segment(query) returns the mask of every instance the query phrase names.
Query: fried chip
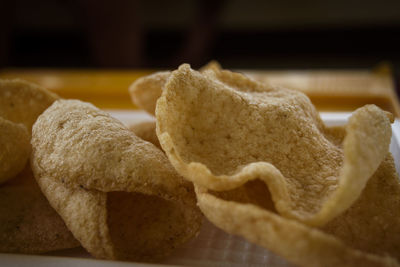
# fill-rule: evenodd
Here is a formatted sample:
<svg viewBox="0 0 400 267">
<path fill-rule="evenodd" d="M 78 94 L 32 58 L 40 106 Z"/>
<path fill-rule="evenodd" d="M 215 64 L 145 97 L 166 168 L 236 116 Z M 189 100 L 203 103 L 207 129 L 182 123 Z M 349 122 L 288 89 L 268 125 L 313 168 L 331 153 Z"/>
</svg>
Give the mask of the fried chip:
<svg viewBox="0 0 400 267">
<path fill-rule="evenodd" d="M 61 218 L 49 204 L 39 188 L 33 176 L 29 163 L 20 174 L 16 177 L 0 187 L 0 251 L 12 253 L 42 253 L 57 250 L 71 248 L 79 246 L 79 243 L 67 228 Z"/>
<path fill-rule="evenodd" d="M 208 219 L 216 225 L 229 233 L 243 236 L 253 242 L 263 246 L 287 259 L 293 263 L 303 266 L 357 266 L 400 266 L 393 258 L 400 260 L 399 246 L 400 242 L 400 226 L 398 213 L 400 206 L 400 184 L 390 152 L 368 182 L 359 199 L 347 210 L 321 229 L 312 228 L 294 221 L 279 216 L 276 212 L 270 193 L 264 184 L 259 180 L 250 181 L 240 187 L 230 191 L 218 192 L 212 192 L 200 186 L 196 190 L 200 207 Z"/>
<path fill-rule="evenodd" d="M 229 233 L 242 236 L 252 242 L 260 245 L 296 264 L 302 266 L 400 266 L 398 262 L 392 257 L 399 259 L 399 222 L 398 211 L 400 207 L 399 200 L 400 187 L 391 155 L 389 154 L 368 183 L 359 200 L 347 211 L 328 224 L 323 230 L 311 227 L 294 220 L 283 217 L 277 214 L 270 194 L 265 184 L 258 180 L 251 181 L 234 190 L 221 192 L 212 192 L 201 186 L 196 186 L 196 192 L 198 199 L 198 204 L 205 216 L 215 225 Z M 383 207 L 375 208 L 380 200 L 384 201 Z M 385 199 L 389 192 L 390 197 Z"/>
<path fill-rule="evenodd" d="M 138 107 L 148 112 L 149 113 L 154 115 L 156 104 L 157 99 L 161 96 L 162 91 L 163 87 L 170 76 L 171 72 L 169 70 L 164 72 L 157 72 L 151 75 L 139 78 L 129 87 L 129 91 L 131 96 L 132 102 Z"/>
<path fill-rule="evenodd" d="M 197 206 L 192 184 L 186 181 L 177 174 L 162 151 L 136 136 L 120 122 L 94 107 L 93 105 L 75 100 L 58 100 L 38 118 L 33 128 L 32 145 L 32 164 L 35 176 L 43 192 L 51 204 L 61 216 L 72 233 L 91 254 L 98 258 L 129 260 L 152 260 L 164 256 L 197 234 L 201 224 L 202 216 Z"/>
<path fill-rule="evenodd" d="M 8 80 L 0 80 L 0 117 L 2 117 L 13 122 L 24 124 L 29 131 L 30 132 L 33 125 L 39 115 L 59 97 L 55 94 L 37 85 L 20 79 Z"/>
<path fill-rule="evenodd" d="M 4 181 L 4 177 L 13 178 L 0 186 L 0 252 L 41 253 L 80 246 L 78 242 L 67 228 L 61 218 L 48 203 L 34 179 L 30 166 L 27 162 L 31 151 L 30 138 L 32 125 L 38 116 L 58 97 L 54 94 L 36 85 L 20 80 L 0 80 L 0 179 Z"/>
<path fill-rule="evenodd" d="M 399 214 L 400 208 L 400 185 L 399 178 L 396 171 L 392 155 L 389 153 L 378 169 L 368 182 L 361 195 L 353 205 L 342 214 L 335 218 L 322 228 L 326 232 L 334 235 L 345 242 L 349 246 L 371 253 L 375 253 L 382 256 L 389 255 L 400 261 L 400 218 Z"/>
<path fill-rule="evenodd" d="M 156 122 L 154 121 L 146 121 L 130 125 L 129 128 L 134 134 L 142 139 L 151 143 L 160 149 L 161 149 L 161 147 L 156 134 Z"/>
<path fill-rule="evenodd" d="M 204 72 L 210 70 L 216 71 L 220 71 L 222 68 L 218 61 L 214 60 L 209 61 L 206 65 L 202 66 L 199 70 L 200 72 Z"/>
<path fill-rule="evenodd" d="M 19 79 L 11 80 L 4 80 L 0 79 L 0 184 L 5 181 L 12 178 L 18 174 L 25 166 L 29 157 L 30 151 L 30 138 L 31 128 L 38 115 L 44 111 L 54 100 L 59 97 L 36 85 Z"/>
<path fill-rule="evenodd" d="M 164 86 L 172 73 L 169 71 L 162 72 L 157 72 L 151 75 L 139 78 L 129 87 L 129 90 L 132 101 L 137 107 L 144 110 L 153 115 L 155 115 L 155 111 L 156 103 L 157 99 L 161 96 Z M 201 73 L 207 70 L 219 70 L 221 67 L 217 61 L 211 61 L 200 69 Z"/>
<path fill-rule="evenodd" d="M 22 171 L 27 162 L 30 155 L 30 136 L 25 126 L 24 125 L 11 122 L 0 117 L 0 184 L 11 178 L 15 177 L 18 173 Z"/>
<path fill-rule="evenodd" d="M 385 112 L 373 105 L 368 105 L 354 112 L 346 128 L 346 135 L 342 147 L 334 139 L 329 128 L 325 126 L 308 98 L 300 92 L 258 83 L 240 74 L 227 71 L 209 70 L 202 74 L 190 69 L 189 65 L 185 64 L 171 74 L 162 96 L 158 100 L 156 109 L 157 125 L 157 133 L 161 145 L 173 165 L 180 174 L 189 180 L 208 189 L 219 191 L 231 190 L 255 179 L 260 179 L 269 186 L 276 210 L 285 217 L 298 220 L 309 225 L 322 226 L 350 207 L 360 195 L 368 180 L 376 170 L 388 152 L 391 135 L 390 120 Z"/>
</svg>

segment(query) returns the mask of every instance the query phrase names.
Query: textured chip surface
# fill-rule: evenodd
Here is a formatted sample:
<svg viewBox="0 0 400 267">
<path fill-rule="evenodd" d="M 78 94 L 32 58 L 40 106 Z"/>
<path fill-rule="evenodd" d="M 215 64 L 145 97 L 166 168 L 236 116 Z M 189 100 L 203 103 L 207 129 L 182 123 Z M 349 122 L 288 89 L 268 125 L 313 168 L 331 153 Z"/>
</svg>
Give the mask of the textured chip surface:
<svg viewBox="0 0 400 267">
<path fill-rule="evenodd" d="M 151 143 L 160 149 L 161 149 L 161 147 L 156 134 L 156 122 L 154 121 L 144 121 L 146 122 L 142 122 L 135 124 L 130 125 L 129 128 L 135 135 L 146 141 L 150 142 Z"/>
<path fill-rule="evenodd" d="M 0 186 L 0 252 L 23 253 L 42 253 L 57 250 L 71 248 L 79 246 L 79 242 L 72 235 L 61 218 L 49 204 L 47 200 L 39 188 L 33 176 L 29 163 L 22 172 L 18 174 L 15 178 Z"/>
<path fill-rule="evenodd" d="M 30 155 L 31 148 L 30 143 L 30 135 L 24 125 L 11 122 L 0 117 L 0 184 L 11 178 L 15 177 L 18 173 L 22 171 L 27 162 Z"/>
<path fill-rule="evenodd" d="M 330 222 L 321 229 L 310 227 L 292 220 L 287 219 L 276 214 L 271 196 L 264 183 L 258 180 L 251 181 L 234 190 L 219 192 L 212 192 L 203 187 L 198 186 L 196 191 L 200 207 L 208 219 L 212 221 L 215 225 L 232 234 L 241 235 L 250 241 L 261 245 L 294 263 L 303 266 L 399 266 L 400 224 L 399 212 L 400 208 L 400 187 L 399 178 L 396 172 L 392 156 L 389 152 L 385 159 L 368 182 L 360 197 L 350 208 Z"/>
<path fill-rule="evenodd" d="M 392 155 L 389 153 L 379 167 L 375 174 L 371 177 L 361 195 L 351 207 L 322 228 L 325 232 L 333 234 L 345 242 L 349 246 L 365 251 L 382 255 L 389 255 L 400 261 L 400 180 L 395 168 Z"/>
<path fill-rule="evenodd" d="M 0 80 L 0 182 L 6 178 L 11 179 L 0 186 L 0 252 L 27 253 L 41 253 L 80 246 L 78 241 L 72 235 L 61 218 L 48 203 L 34 179 L 30 166 L 27 162 L 31 152 L 31 126 L 39 115 L 58 97 L 54 94 L 32 83 L 16 79 L 18 80 Z"/>
<path fill-rule="evenodd" d="M 169 70 L 164 72 L 157 72 L 151 75 L 143 77 L 138 79 L 129 87 L 129 91 L 131 96 L 132 102 L 138 107 L 145 110 L 149 113 L 154 115 L 156 104 L 157 99 L 161 96 L 162 90 L 171 73 Z"/>
<path fill-rule="evenodd" d="M 136 136 L 120 122 L 94 107 L 93 105 L 75 100 L 58 100 L 39 117 L 33 128 L 32 141 L 32 164 L 35 176 L 43 192 L 51 204 L 60 215 L 74 235 L 92 255 L 99 258 L 129 260 L 151 260 L 164 256 L 183 243 L 197 234 L 201 225 L 202 215 L 197 207 L 192 184 L 186 181 L 177 174 L 162 151 Z"/>
<path fill-rule="evenodd" d="M 155 115 L 156 102 L 161 95 L 165 85 L 171 74 L 171 71 L 164 71 L 162 72 L 157 72 L 151 75 L 146 76 L 138 79 L 129 87 L 129 92 L 133 103 L 139 108 L 144 110 L 153 115 Z M 222 68 L 217 61 L 211 61 L 201 68 L 199 72 L 203 72 L 209 70 L 218 70 Z"/>
<path fill-rule="evenodd" d="M 254 243 L 258 244 L 283 257 L 295 264 L 301 266 L 389 266 L 400 266 L 396 260 L 384 253 L 379 253 L 379 250 L 375 251 L 366 250 L 370 253 L 352 247 L 347 240 L 343 241 L 334 235 L 328 234 L 319 229 L 308 226 L 297 221 L 285 218 L 275 213 L 274 209 L 269 209 L 273 204 L 272 200 L 267 197 L 254 201 L 254 186 L 248 186 L 247 184 L 230 192 L 223 192 L 223 196 L 218 196 L 219 193 L 209 191 L 205 188 L 200 186 L 196 186 L 196 192 L 198 199 L 198 203 L 202 211 L 207 218 L 218 227 L 231 234 L 239 235 Z M 385 235 L 381 233 L 379 239 Z M 372 254 L 375 252 L 382 255 Z M 385 243 L 390 245 L 391 241 Z M 394 236 L 393 240 L 398 238 Z M 365 247 L 369 245 L 362 245 Z"/>
<path fill-rule="evenodd" d="M 0 117 L 2 117 L 13 122 L 24 124 L 30 133 L 32 126 L 39 115 L 59 97 L 55 94 L 37 85 L 20 79 L 8 80 L 4 80 L 0 79 Z"/>
<path fill-rule="evenodd" d="M 58 97 L 54 94 L 36 85 L 19 79 L 11 80 L 6 80 L 0 79 L 0 183 L 12 178 L 18 174 L 25 166 L 30 154 L 30 138 L 31 128 L 38 115 L 39 115 Z"/>
<path fill-rule="evenodd" d="M 212 190 L 221 191 L 237 188 L 250 180 L 259 179 L 268 185 L 276 209 L 282 215 L 311 225 L 322 226 L 350 207 L 360 195 L 368 180 L 376 170 L 388 152 L 391 135 L 390 120 L 385 112 L 373 105 L 368 105 L 354 112 L 347 126 L 342 146 L 332 134 L 336 131 L 325 126 L 308 98 L 300 92 L 258 83 L 238 73 L 213 69 L 198 73 L 185 64 L 171 74 L 162 96 L 158 100 L 156 109 L 157 131 L 161 146 L 178 172 L 187 179 L 199 185 Z"/>
</svg>

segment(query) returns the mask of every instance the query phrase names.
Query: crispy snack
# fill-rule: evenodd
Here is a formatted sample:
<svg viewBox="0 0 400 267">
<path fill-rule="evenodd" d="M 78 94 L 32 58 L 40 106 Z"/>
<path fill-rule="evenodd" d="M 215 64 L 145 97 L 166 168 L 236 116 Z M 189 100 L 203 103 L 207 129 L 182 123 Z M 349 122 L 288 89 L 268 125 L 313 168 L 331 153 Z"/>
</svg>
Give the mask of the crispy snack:
<svg viewBox="0 0 400 267">
<path fill-rule="evenodd" d="M 30 132 L 33 125 L 39 115 L 59 97 L 55 94 L 37 85 L 20 79 L 8 80 L 0 80 L 0 117 L 2 117 L 13 122 L 24 124 L 29 131 Z"/>
<path fill-rule="evenodd" d="M 219 71 L 222 69 L 222 68 L 218 61 L 214 60 L 209 61 L 206 65 L 202 66 L 199 70 L 200 72 L 204 72 L 208 70 Z"/>
<path fill-rule="evenodd" d="M 389 153 L 379 167 L 375 174 L 371 177 L 361 195 L 353 205 L 342 214 L 335 218 L 322 228 L 326 232 L 335 235 L 347 245 L 370 253 L 375 253 L 382 256 L 389 255 L 400 261 L 400 218 L 399 214 L 400 208 L 400 182 L 395 167 L 392 155 Z"/>
<path fill-rule="evenodd" d="M 30 165 L 26 164 L 31 152 L 30 138 L 32 125 L 37 117 L 41 113 L 58 97 L 54 94 L 33 84 L 20 80 L 0 80 L 0 180 L 4 181 L 5 178 L 14 178 L 0 186 L 0 252 L 39 253 L 79 246 L 79 242 L 75 239 L 65 225 L 61 218 L 52 208 L 42 193 L 33 177 Z"/>
<path fill-rule="evenodd" d="M 260 245 L 298 265 L 305 266 L 400 266 L 394 258 L 400 259 L 399 247 L 400 235 L 400 228 L 398 212 L 400 207 L 399 195 L 400 191 L 399 179 L 396 173 L 392 157 L 389 153 L 368 183 L 361 196 L 350 209 L 332 221 L 322 229 L 314 228 L 303 224 L 297 221 L 285 218 L 277 214 L 270 194 L 265 184 L 258 180 L 251 181 L 234 190 L 221 192 L 212 192 L 201 186 L 196 186 L 196 192 L 199 206 L 207 218 L 217 226 L 230 233 L 243 236 L 250 241 Z"/>
<path fill-rule="evenodd" d="M 136 124 L 130 125 L 129 128 L 134 134 L 142 139 L 151 143 L 160 149 L 161 149 L 161 147 L 156 134 L 156 122 L 154 121 L 144 121 L 146 122 L 141 122 Z"/>
<path fill-rule="evenodd" d="M 38 115 L 44 111 L 54 100 L 58 98 L 56 95 L 34 84 L 21 80 L 0 80 L 0 184 L 5 181 L 17 175 L 26 165 L 30 152 L 30 138 L 31 128 Z"/>
<path fill-rule="evenodd" d="M 169 71 L 162 72 L 157 72 L 151 75 L 143 77 L 138 79 L 129 87 L 129 91 L 131 96 L 132 101 L 135 105 L 141 109 L 143 109 L 149 113 L 155 116 L 155 110 L 157 99 L 161 96 L 164 86 L 172 73 Z M 219 70 L 221 67 L 217 61 L 211 61 L 200 69 L 201 73 L 207 70 Z"/>
<path fill-rule="evenodd" d="M 61 218 L 50 205 L 40 190 L 33 176 L 29 163 L 20 174 L 16 177 L 0 187 L 0 252 L 37 253 L 42 253 L 55 250 L 77 247 L 79 243 L 67 228 Z"/>
<path fill-rule="evenodd" d="M 28 131 L 24 125 L 11 122 L 0 117 L 0 184 L 11 178 L 15 177 L 19 173 L 20 173 L 26 164 L 30 155 L 30 137 Z"/>
<path fill-rule="evenodd" d="M 210 70 L 202 74 L 193 70 L 187 65 L 182 65 L 178 70 L 173 72 L 165 87 L 166 89 L 157 103 L 157 133 L 161 146 L 176 169 L 181 175 L 198 185 L 212 190 L 223 191 L 237 188 L 249 181 L 259 179 L 268 185 L 277 211 L 285 217 L 295 219 L 309 225 L 322 226 L 350 207 L 360 195 L 368 180 L 376 170 L 388 152 L 391 135 L 390 121 L 386 113 L 373 105 L 366 106 L 354 112 L 346 128 L 346 134 L 342 148 L 332 136 L 332 131 L 324 125 L 317 112 L 305 95 L 297 91 L 273 87 L 255 82 L 238 73 Z"/>
<path fill-rule="evenodd" d="M 307 98 L 301 93 L 254 82 L 240 74 L 217 70 L 206 71 L 203 75 L 184 65 L 177 71 L 173 72 L 157 105 L 157 134 L 161 144 L 175 168 L 186 178 L 194 182 L 199 206 L 208 219 L 216 225 L 229 233 L 240 235 L 286 258 L 291 262 L 303 266 L 398 266 L 400 238 L 400 219 L 398 215 L 399 205 L 400 185 L 392 157 L 388 151 L 391 134 L 390 121 L 392 117 L 373 105 L 366 106 L 354 112 L 346 127 L 326 127 Z"/>
<path fill-rule="evenodd" d="M 165 71 L 163 72 L 157 72 L 151 75 L 143 77 L 138 79 L 129 87 L 129 91 L 131 96 L 132 102 L 138 107 L 144 110 L 153 115 L 154 115 L 157 100 L 161 95 L 163 87 L 168 79 L 171 73 L 170 71 Z"/>
<path fill-rule="evenodd" d="M 176 247 L 187 241 L 198 233 L 201 223 L 202 215 L 196 205 L 195 197 L 192 185 L 181 178 L 175 171 L 164 154 L 153 145 L 138 138 L 121 123 L 89 104 L 74 100 L 58 100 L 38 118 L 33 128 L 32 144 L 33 148 L 32 159 L 33 170 L 40 187 L 50 203 L 61 216 L 72 233 L 91 254 L 98 258 L 129 260 L 153 260 L 169 253 Z"/>
</svg>

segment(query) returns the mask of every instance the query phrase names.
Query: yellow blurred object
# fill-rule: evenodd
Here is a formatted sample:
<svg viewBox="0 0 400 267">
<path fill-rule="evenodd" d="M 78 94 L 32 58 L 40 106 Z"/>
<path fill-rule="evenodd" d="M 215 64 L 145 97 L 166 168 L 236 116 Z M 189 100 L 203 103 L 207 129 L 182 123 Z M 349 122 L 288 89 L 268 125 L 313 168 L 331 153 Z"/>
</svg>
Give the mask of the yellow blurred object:
<svg viewBox="0 0 400 267">
<path fill-rule="evenodd" d="M 257 80 L 302 91 L 310 97 L 314 105 L 321 111 L 352 111 L 366 104 L 374 104 L 400 117 L 400 106 L 394 88 L 390 65 L 383 63 L 372 71 L 366 70 L 280 71 L 243 71 L 247 74 Z M 38 70 L 28 69 L 5 69 L 0 72 L 0 78 L 20 78 L 37 83 L 55 92 L 64 98 L 74 98 L 90 102 L 103 109 L 136 109 L 129 96 L 128 88 L 131 83 L 140 77 L 153 73 L 156 70 L 64 70 L 42 69 Z"/>
<path fill-rule="evenodd" d="M 22 69 L 7 69 L 0 72 L 0 78 L 5 79 L 21 78 L 38 84 L 55 92 L 63 98 L 72 98 L 90 102 L 101 108 L 116 109 L 133 109 L 136 107 L 132 103 L 128 92 L 128 88 L 131 83 L 138 78 L 152 73 L 154 71 L 138 70 L 52 70 L 42 69 L 38 70 Z"/>
<path fill-rule="evenodd" d="M 302 91 L 309 96 L 314 105 L 321 111 L 352 111 L 366 104 L 375 104 L 385 110 L 392 112 L 396 117 L 400 117 L 400 105 L 395 90 L 390 65 L 383 63 L 372 71 L 366 70 L 337 70 L 305 71 L 257 71 L 247 72 L 247 74 L 256 80 Z"/>
</svg>

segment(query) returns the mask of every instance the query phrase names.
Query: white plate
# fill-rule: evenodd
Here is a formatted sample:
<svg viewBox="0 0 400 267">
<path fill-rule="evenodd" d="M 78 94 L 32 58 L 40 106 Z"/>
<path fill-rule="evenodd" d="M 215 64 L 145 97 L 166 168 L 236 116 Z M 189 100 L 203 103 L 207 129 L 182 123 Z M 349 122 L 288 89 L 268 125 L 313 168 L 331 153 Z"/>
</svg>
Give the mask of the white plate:
<svg viewBox="0 0 400 267">
<path fill-rule="evenodd" d="M 287 261 L 263 248 L 248 242 L 242 238 L 230 235 L 215 227 L 209 222 L 205 220 L 199 235 L 194 239 L 186 244 L 160 264 L 149 264 L 94 260 L 83 248 L 81 248 L 59 251 L 37 256 L 29 255 L 7 254 L 0 254 L 0 265 L 5 266 L 40 266 L 47 267 L 51 266 L 66 267 L 72 266 L 89 267 L 99 266 L 102 267 L 114 266 L 118 267 L 129 266 L 134 266 L 138 267 L 147 266 L 177 265 L 196 266 L 292 266 Z M 144 112 L 117 110 L 109 110 L 110 114 L 128 125 L 134 123 L 142 121 L 155 120 L 151 116 Z M 400 174 L 400 123 L 397 119 L 392 126 L 393 132 L 390 149 L 394 157 L 397 171 Z M 345 124 L 351 113 L 321 113 L 322 118 L 329 126 Z"/>
</svg>

